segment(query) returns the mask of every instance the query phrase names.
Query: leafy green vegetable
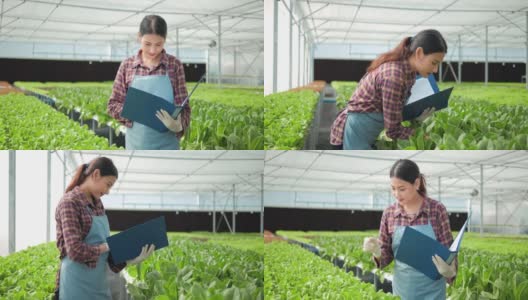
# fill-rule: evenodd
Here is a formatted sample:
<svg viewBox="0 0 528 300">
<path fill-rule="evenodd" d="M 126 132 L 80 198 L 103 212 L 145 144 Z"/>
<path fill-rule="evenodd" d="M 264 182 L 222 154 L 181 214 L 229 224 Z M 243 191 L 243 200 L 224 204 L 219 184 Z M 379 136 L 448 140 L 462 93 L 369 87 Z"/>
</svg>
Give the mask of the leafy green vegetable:
<svg viewBox="0 0 528 300">
<path fill-rule="evenodd" d="M 528 94 L 524 85 L 517 83 L 489 83 L 487 87 L 480 83 L 464 83 L 460 84 L 448 83 L 439 83 L 440 88 L 443 89 L 455 85 L 450 101 L 449 108 L 436 113 L 422 124 L 413 126 L 416 130 L 415 134 L 407 140 L 398 140 L 396 143 L 385 136 L 383 131 L 378 138 L 377 149 L 385 149 L 427 150 L 431 149 L 450 150 L 501 150 L 506 149 L 523 150 L 528 149 L 528 123 L 525 118 L 528 113 Z M 338 107 L 344 108 L 357 86 L 357 82 L 332 82 L 338 93 Z M 409 126 L 410 122 L 404 122 L 404 126 Z"/>
<path fill-rule="evenodd" d="M 466 233 L 457 259 L 459 264 L 457 277 L 453 285 L 448 285 L 447 296 L 452 299 L 528 299 L 528 238 L 524 236 L 516 236 L 488 235 L 481 236 L 475 233 Z M 304 232 L 294 231 L 278 231 L 277 234 L 318 246 L 324 258 L 331 260 L 342 255 L 347 266 L 353 266 L 361 263 L 365 270 L 372 269 L 373 265 L 369 256 L 361 251 L 363 238 L 367 236 L 377 236 L 377 231 Z M 393 268 L 389 265 L 384 271 L 392 272 Z"/>
<path fill-rule="evenodd" d="M 318 99 L 318 94 L 308 90 L 304 90 L 297 92 L 287 92 L 272 94 L 265 97 L 264 127 L 265 139 L 264 145 L 265 149 L 279 149 L 288 150 L 302 149 L 311 124 L 311 120 L 313 119 Z"/>
<path fill-rule="evenodd" d="M 59 263 L 59 253 L 54 243 L 48 243 L 33 247 L 29 247 L 27 250 L 20 251 L 6 257 L 0 257 L 0 300 L 23 299 L 52 299 L 55 288 L 55 278 Z"/>
<path fill-rule="evenodd" d="M 181 148 L 185 150 L 210 149 L 260 150 L 264 148 L 263 106 L 263 89 L 259 87 L 250 87 L 227 85 L 202 84 L 195 92 L 190 100 L 191 110 L 191 125 L 181 142 Z M 15 85 L 53 97 L 59 110 L 69 115 L 73 110 L 79 111 L 81 120 L 87 120 L 97 117 L 99 124 L 108 124 L 116 130 L 121 124 L 107 114 L 107 106 L 112 90 L 112 82 L 100 83 L 95 82 L 81 83 L 46 83 L 16 82 Z M 190 91 L 195 83 L 187 83 L 187 87 Z"/>
<path fill-rule="evenodd" d="M 252 251 L 240 250 L 227 246 L 184 239 L 172 236 L 168 247 L 155 252 L 152 259 L 146 260 L 141 267 L 141 276 L 131 267 L 130 275 L 144 279 L 137 284 L 128 286 L 134 299 L 167 299 L 211 299 L 263 299 L 263 289 L 264 263 L 262 255 Z M 258 238 L 262 243 L 262 238 Z"/>
<path fill-rule="evenodd" d="M 398 298 L 390 294 L 386 294 L 381 291 L 376 292 L 372 284 L 362 282 L 357 278 L 341 269 L 335 267 L 329 262 L 320 258 L 309 252 L 297 246 L 281 242 L 274 242 L 265 245 L 265 260 L 264 283 L 265 299 L 272 299 L 384 299 L 396 299 Z"/>
<path fill-rule="evenodd" d="M 41 102 L 35 98 L 18 94 L 9 94 L 0 96 L 0 149 L 50 149 L 54 150 L 63 149 L 119 149 L 108 145 L 108 140 L 97 136 L 85 126 L 80 126 L 75 122 L 71 121 L 68 117 L 56 111 L 49 106 Z"/>
</svg>

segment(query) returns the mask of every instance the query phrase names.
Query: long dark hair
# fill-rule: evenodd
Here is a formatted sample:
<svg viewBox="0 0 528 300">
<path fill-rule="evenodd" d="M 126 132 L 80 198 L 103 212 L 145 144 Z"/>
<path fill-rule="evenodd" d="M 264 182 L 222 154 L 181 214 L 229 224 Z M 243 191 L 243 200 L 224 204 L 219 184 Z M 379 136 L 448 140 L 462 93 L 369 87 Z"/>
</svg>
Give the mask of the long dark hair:
<svg viewBox="0 0 528 300">
<path fill-rule="evenodd" d="M 157 15 L 148 15 L 143 18 L 143 19 L 140 25 L 140 29 L 139 31 L 141 36 L 145 35 L 146 34 L 155 34 L 160 36 L 164 38 L 165 39 L 167 35 L 167 24 L 165 20 L 161 17 Z"/>
<path fill-rule="evenodd" d="M 86 164 L 80 165 L 77 169 L 65 192 L 68 192 L 72 190 L 77 186 L 81 185 L 96 169 L 100 170 L 101 176 L 113 176 L 118 177 L 118 172 L 112 160 L 106 157 L 99 157 Z"/>
<path fill-rule="evenodd" d="M 426 184 L 424 176 L 420 171 L 418 165 L 414 162 L 410 160 L 406 159 L 400 159 L 394 163 L 390 170 L 390 178 L 395 177 L 410 183 L 414 184 L 417 178 L 420 178 L 420 185 L 418 191 L 419 195 L 426 196 L 427 192 L 426 188 Z"/>
<path fill-rule="evenodd" d="M 375 69 L 385 62 L 402 60 L 410 57 L 415 52 L 417 48 L 422 47 L 425 55 L 438 52 L 447 53 L 447 44 L 441 33 L 433 29 L 429 29 L 418 32 L 414 37 L 406 37 L 392 50 L 382 54 L 371 63 L 367 70 L 369 72 Z"/>
</svg>

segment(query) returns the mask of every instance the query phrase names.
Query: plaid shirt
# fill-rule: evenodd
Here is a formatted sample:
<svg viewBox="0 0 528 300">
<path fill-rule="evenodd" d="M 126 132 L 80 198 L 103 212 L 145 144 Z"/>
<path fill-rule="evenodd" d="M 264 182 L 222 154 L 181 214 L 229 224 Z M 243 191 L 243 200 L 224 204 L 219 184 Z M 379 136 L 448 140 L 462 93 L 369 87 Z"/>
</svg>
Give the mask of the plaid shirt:
<svg viewBox="0 0 528 300">
<path fill-rule="evenodd" d="M 449 248 L 453 241 L 447 210 L 443 204 L 426 196 L 424 201 L 417 215 L 413 218 L 406 214 L 402 206 L 398 203 L 393 204 L 385 210 L 382 216 L 380 230 L 381 256 L 379 261 L 375 259 L 376 263 L 379 268 L 383 268 L 392 262 L 394 255 L 392 249 L 392 236 L 397 226 L 403 226 L 426 225 L 430 222 L 437 239 L 441 244 Z M 450 283 L 454 282 L 454 278 L 446 279 Z M 454 263 L 457 264 L 457 258 Z"/>
<path fill-rule="evenodd" d="M 95 204 L 87 198 L 85 194 L 80 190 L 79 185 L 72 190 L 66 193 L 58 204 L 55 214 L 56 224 L 56 244 L 60 252 L 60 260 L 67 256 L 74 261 L 85 264 L 91 268 L 95 268 L 98 258 L 101 254 L 97 246 L 88 245 L 83 242 L 91 229 L 92 221 L 92 216 L 86 207 L 89 207 L 94 215 L 101 216 L 105 214 L 104 208 L 100 199 L 95 199 Z M 109 255 L 108 263 L 111 269 L 116 273 L 121 271 L 127 265 L 124 263 L 115 265 Z M 60 280 L 60 263 L 56 278 L 56 288 L 58 289 Z"/>
<path fill-rule="evenodd" d="M 163 49 L 159 65 L 151 69 L 144 65 L 141 57 L 142 50 L 139 50 L 138 54 L 123 61 L 120 66 L 115 79 L 111 96 L 108 103 L 108 114 L 129 128 L 132 126 L 132 121 L 121 117 L 122 112 L 128 88 L 132 82 L 135 74 L 142 76 L 153 75 L 163 75 L 168 74 L 174 90 L 174 105 L 181 105 L 188 94 L 187 93 L 184 69 L 182 63 L 175 57 L 166 53 Z M 176 134 L 179 137 L 183 136 L 190 123 L 190 117 L 191 109 L 188 101 L 181 114 L 181 118 L 183 131 Z"/>
<path fill-rule="evenodd" d="M 406 139 L 414 133 L 414 129 L 402 126 L 401 123 L 403 119 L 402 114 L 404 102 L 408 99 L 412 85 L 414 84 L 416 77 L 416 72 L 412 71 L 411 67 L 407 60 L 393 61 L 384 63 L 374 70 L 365 74 L 358 84 L 356 89 L 348 103 L 347 107 L 340 112 L 334 122 L 331 130 L 330 141 L 331 145 L 342 145 L 346 121 L 348 112 L 370 113 L 371 112 L 382 112 L 387 136 L 393 139 Z"/>
</svg>

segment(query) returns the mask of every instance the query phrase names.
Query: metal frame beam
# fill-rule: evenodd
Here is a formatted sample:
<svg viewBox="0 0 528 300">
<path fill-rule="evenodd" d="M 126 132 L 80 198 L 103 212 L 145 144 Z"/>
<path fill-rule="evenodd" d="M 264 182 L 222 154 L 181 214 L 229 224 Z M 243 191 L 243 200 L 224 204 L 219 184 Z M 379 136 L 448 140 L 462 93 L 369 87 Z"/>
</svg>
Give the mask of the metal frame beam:
<svg viewBox="0 0 528 300">
<path fill-rule="evenodd" d="M 9 150 L 8 178 L 8 244 L 8 253 L 11 254 L 16 252 L 16 150 Z"/>
</svg>

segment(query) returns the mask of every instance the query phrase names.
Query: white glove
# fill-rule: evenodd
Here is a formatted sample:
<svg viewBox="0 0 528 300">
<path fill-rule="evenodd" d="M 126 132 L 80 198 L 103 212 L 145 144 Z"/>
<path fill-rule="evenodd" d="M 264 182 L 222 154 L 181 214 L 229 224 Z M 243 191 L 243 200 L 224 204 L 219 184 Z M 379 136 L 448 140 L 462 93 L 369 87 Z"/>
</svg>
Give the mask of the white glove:
<svg viewBox="0 0 528 300">
<path fill-rule="evenodd" d="M 424 110 L 421 114 L 421 115 L 416 118 L 417 121 L 423 122 L 435 112 L 435 107 L 431 107 Z"/>
<path fill-rule="evenodd" d="M 381 255 L 381 249 L 379 240 L 375 237 L 365 237 L 363 245 L 363 251 L 372 253 L 378 259 Z"/>
<path fill-rule="evenodd" d="M 433 262 L 437 269 L 440 274 L 444 277 L 448 279 L 454 277 L 456 274 L 456 267 L 454 261 L 449 266 L 440 256 L 436 255 L 435 254 L 432 258 Z"/>
<path fill-rule="evenodd" d="M 183 130 L 181 120 L 181 114 L 179 114 L 177 118 L 173 119 L 171 115 L 168 114 L 168 112 L 162 109 L 162 110 L 156 112 L 156 115 L 159 120 L 170 130 L 175 133 L 180 132 Z"/>
<path fill-rule="evenodd" d="M 131 260 L 126 261 L 127 265 L 135 265 L 140 263 L 146 259 L 153 253 L 155 249 L 155 245 L 151 243 L 150 247 L 147 245 L 143 246 L 140 255 L 135 258 Z"/>
</svg>

